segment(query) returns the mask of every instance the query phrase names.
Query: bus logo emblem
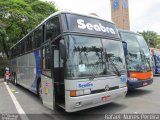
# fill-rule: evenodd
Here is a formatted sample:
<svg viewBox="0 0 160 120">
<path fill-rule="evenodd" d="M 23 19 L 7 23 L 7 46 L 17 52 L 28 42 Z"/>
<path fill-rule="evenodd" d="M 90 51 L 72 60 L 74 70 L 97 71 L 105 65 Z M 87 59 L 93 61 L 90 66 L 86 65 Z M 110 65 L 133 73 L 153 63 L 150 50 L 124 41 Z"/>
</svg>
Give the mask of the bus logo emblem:
<svg viewBox="0 0 160 120">
<path fill-rule="evenodd" d="M 93 87 L 93 83 L 89 82 L 85 83 L 80 83 L 78 84 L 78 88 L 88 88 Z"/>
<path fill-rule="evenodd" d="M 90 81 L 94 80 L 94 76 L 92 76 L 90 77 L 89 78 Z"/>
</svg>

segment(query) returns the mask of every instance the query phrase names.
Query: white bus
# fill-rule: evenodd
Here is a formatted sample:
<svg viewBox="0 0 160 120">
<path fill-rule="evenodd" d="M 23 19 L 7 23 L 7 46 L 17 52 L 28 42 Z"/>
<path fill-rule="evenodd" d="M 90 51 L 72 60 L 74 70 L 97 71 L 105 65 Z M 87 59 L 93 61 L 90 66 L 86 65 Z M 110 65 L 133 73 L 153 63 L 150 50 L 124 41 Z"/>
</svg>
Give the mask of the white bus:
<svg viewBox="0 0 160 120">
<path fill-rule="evenodd" d="M 25 36 L 11 48 L 11 58 L 10 60 L 14 83 L 22 86 L 39 95 L 44 105 L 52 109 L 57 105 L 63 108 L 68 112 L 73 112 L 97 106 L 108 103 L 114 101 L 119 99 L 117 98 L 124 98 L 127 92 L 127 88 L 126 84 L 127 80 L 127 76 L 124 53 L 123 50 L 122 42 L 119 37 L 115 24 L 92 16 L 83 15 L 69 12 L 62 12 L 62 11 L 53 14 L 46 19 L 33 30 Z"/>
</svg>

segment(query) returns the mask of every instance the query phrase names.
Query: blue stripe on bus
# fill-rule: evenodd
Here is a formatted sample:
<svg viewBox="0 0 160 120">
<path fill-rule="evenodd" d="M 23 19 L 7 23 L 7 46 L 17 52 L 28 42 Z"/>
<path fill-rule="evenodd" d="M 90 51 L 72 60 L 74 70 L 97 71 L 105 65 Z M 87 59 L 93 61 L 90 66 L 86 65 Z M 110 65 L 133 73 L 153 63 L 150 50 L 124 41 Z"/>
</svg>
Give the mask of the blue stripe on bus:
<svg viewBox="0 0 160 120">
<path fill-rule="evenodd" d="M 31 86 L 31 90 L 34 92 L 38 91 L 37 90 L 37 81 L 39 77 L 40 79 L 41 73 L 41 59 L 40 52 L 41 51 L 38 50 L 34 51 L 34 55 L 36 62 L 36 77 L 34 81 Z"/>
</svg>

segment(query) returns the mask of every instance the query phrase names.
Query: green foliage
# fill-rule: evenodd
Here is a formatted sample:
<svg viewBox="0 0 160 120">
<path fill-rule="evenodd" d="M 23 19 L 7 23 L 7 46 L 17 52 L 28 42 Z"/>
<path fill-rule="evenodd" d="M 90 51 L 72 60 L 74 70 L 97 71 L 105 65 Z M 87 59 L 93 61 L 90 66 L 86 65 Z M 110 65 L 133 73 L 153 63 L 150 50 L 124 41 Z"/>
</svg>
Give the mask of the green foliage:
<svg viewBox="0 0 160 120">
<path fill-rule="evenodd" d="M 47 3 L 41 4 L 41 2 L 40 1 L 36 1 L 32 3 L 31 6 L 34 11 L 36 16 L 40 21 L 44 19 L 44 15 L 46 17 L 53 13 L 53 11 L 57 11 L 57 9 L 52 7 L 54 6 L 50 5 L 52 4 Z"/>
<path fill-rule="evenodd" d="M 0 44 L 0 51 L 4 51 L 8 57 L 8 49 L 19 40 L 36 26 L 44 19 L 51 14 L 57 11 L 57 10 L 54 4 L 52 4 L 40 1 L 41 0 L 0 0 L 0 43 L 4 43 L 2 44 Z"/>
<path fill-rule="evenodd" d="M 142 32 L 137 32 L 141 34 L 142 34 L 142 35 L 148 44 L 150 48 L 151 47 L 157 48 L 157 44 L 159 43 L 158 40 L 159 42 L 158 34 L 156 32 L 152 31 L 144 31 Z"/>
<path fill-rule="evenodd" d="M 3 77 L 4 71 L 4 67 L 0 66 L 0 78 Z"/>
</svg>

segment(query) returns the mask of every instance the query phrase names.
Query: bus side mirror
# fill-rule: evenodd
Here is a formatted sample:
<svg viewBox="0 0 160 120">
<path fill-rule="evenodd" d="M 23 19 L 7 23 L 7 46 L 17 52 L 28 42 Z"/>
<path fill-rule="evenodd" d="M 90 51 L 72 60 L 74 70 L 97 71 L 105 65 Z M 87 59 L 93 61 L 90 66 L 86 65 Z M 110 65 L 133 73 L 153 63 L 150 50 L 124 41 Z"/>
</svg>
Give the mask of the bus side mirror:
<svg viewBox="0 0 160 120">
<path fill-rule="evenodd" d="M 126 56 L 128 52 L 127 43 L 128 42 L 122 41 L 123 48 L 125 56 Z"/>
<path fill-rule="evenodd" d="M 61 39 L 59 44 L 60 52 L 60 57 L 64 60 L 65 60 L 67 56 L 66 49 L 65 42 L 62 38 L 62 41 Z"/>
</svg>

